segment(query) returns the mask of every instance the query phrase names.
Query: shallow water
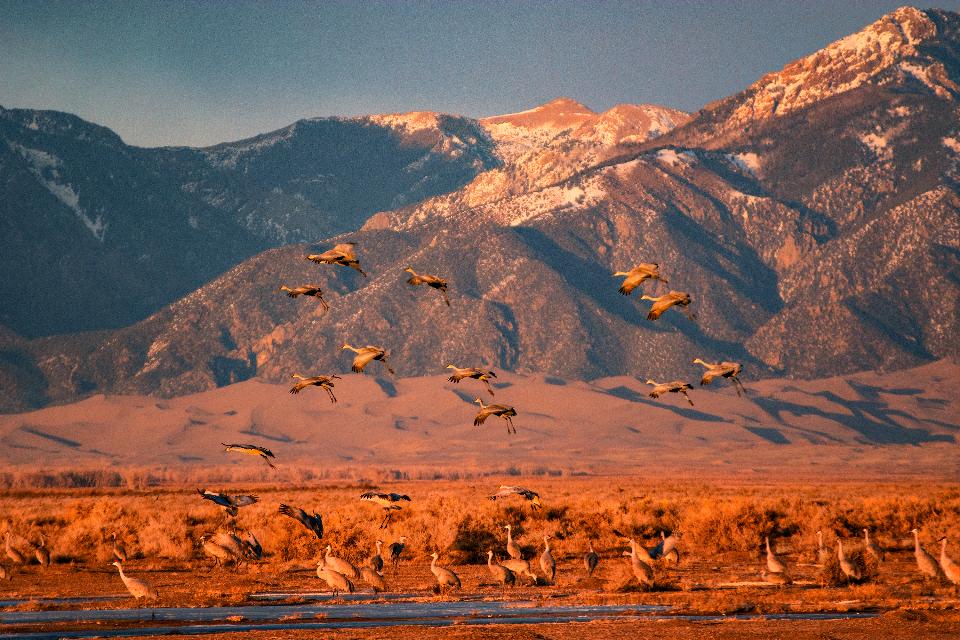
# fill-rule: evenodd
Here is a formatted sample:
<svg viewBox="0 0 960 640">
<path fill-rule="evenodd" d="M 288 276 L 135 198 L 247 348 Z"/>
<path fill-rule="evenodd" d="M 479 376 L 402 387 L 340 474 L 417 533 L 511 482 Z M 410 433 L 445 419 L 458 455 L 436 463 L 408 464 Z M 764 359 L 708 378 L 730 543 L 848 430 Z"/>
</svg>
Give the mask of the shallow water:
<svg viewBox="0 0 960 640">
<path fill-rule="evenodd" d="M 644 605 L 538 606 L 531 601 L 513 602 L 490 601 L 432 601 L 428 602 L 392 602 L 334 605 L 275 605 L 191 608 L 150 608 L 105 610 L 31 611 L 0 613 L 0 625 L 96 624 L 94 628 L 54 631 L 29 631 L 22 633 L 0 633 L 0 638 L 24 638 L 130 637 L 164 634 L 200 634 L 307 629 L 338 629 L 404 626 L 434 626 L 494 624 L 529 624 L 549 622 L 587 622 L 597 620 L 660 620 L 664 619 L 702 621 L 730 619 L 807 620 L 828 620 L 872 617 L 877 614 L 837 613 L 797 614 L 744 614 L 728 616 L 705 616 L 671 615 L 667 606 Z M 125 628 L 107 629 L 103 626 L 110 623 L 132 625 Z"/>
</svg>

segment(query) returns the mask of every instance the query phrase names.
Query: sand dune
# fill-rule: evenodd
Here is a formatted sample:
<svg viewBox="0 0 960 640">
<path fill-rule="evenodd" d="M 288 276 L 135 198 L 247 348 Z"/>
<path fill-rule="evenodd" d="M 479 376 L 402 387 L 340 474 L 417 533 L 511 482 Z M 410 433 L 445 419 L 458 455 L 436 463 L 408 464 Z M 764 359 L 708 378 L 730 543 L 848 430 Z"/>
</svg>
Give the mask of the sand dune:
<svg viewBox="0 0 960 640">
<path fill-rule="evenodd" d="M 613 377 L 583 383 L 539 375 L 501 374 L 494 401 L 516 406 L 518 434 L 509 437 L 503 421 L 493 417 L 480 427 L 473 427 L 474 397 L 492 400 L 476 380 L 453 385 L 440 376 L 399 379 L 349 374 L 336 384 L 338 404 L 331 404 L 322 390 L 310 388 L 295 397 L 287 393 L 288 387 L 249 381 L 207 392 L 171 399 L 136 396 L 96 396 L 78 403 L 0 417 L 0 461 L 14 469 L 162 467 L 198 471 L 206 469 L 259 469 L 257 460 L 224 452 L 219 442 L 253 442 L 273 449 L 281 466 L 315 469 L 373 468 L 420 474 L 516 469 L 524 473 L 668 473 L 680 476 L 737 476 L 759 478 L 785 472 L 795 476 L 864 477 L 906 474 L 945 478 L 960 478 L 960 400 L 955 385 L 960 373 L 957 363 L 942 361 L 924 367 L 887 374 L 868 373 L 813 381 L 780 380 L 745 381 L 750 393 L 741 399 L 726 381 L 692 391 L 693 408 L 680 397 L 648 398 L 648 387 L 632 377 Z"/>
</svg>

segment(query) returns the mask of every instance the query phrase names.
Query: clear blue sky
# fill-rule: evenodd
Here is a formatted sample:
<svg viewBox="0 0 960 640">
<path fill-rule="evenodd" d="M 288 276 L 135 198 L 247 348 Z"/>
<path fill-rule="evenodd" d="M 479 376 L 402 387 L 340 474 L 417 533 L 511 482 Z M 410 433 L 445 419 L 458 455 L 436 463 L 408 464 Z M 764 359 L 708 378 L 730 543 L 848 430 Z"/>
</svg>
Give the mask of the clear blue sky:
<svg viewBox="0 0 960 640">
<path fill-rule="evenodd" d="M 444 2 L 181 2 L 0 0 L 0 106 L 65 110 L 114 129 L 129 143 L 147 146 L 183 144 L 201 145 L 237 139 L 277 128 L 304 117 L 424 110 L 435 110 L 477 116 L 517 111 L 565 94 L 601 111 L 619 102 L 651 102 L 691 110 L 742 89 L 763 74 L 858 29 L 904 3 L 900 1 L 650 1 L 514 2 L 449 0 Z M 957 11 L 960 0 L 940 0 L 938 6 Z"/>
</svg>

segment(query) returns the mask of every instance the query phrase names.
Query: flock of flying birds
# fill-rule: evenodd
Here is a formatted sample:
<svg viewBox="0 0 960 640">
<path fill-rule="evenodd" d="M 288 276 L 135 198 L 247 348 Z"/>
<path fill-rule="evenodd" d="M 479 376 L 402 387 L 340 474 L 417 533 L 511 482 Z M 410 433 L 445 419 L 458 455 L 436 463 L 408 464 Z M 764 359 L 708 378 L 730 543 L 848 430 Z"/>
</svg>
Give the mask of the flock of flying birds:
<svg viewBox="0 0 960 640">
<path fill-rule="evenodd" d="M 332 546 L 326 545 L 326 555 L 317 562 L 317 574 L 335 593 L 354 590 L 352 579 L 362 579 L 376 591 L 384 591 L 382 541 L 377 539 L 375 553 L 362 568 L 332 554 Z M 219 565 L 232 560 L 237 567 L 247 559 L 262 557 L 263 549 L 254 535 L 221 532 L 200 540 L 201 547 Z M 537 577 L 512 536 L 511 525 L 505 525 L 507 560 L 495 561 L 493 549 L 487 550 L 487 563 L 490 574 L 503 587 L 516 584 L 524 577 L 536 583 Z M 676 535 L 666 536 L 661 532 L 661 541 L 654 547 L 646 548 L 629 538 L 630 551 L 622 553 L 630 558 L 633 573 L 641 584 L 652 586 L 654 560 L 679 560 Z M 956 584 L 960 581 L 960 569 L 946 554 L 946 539 L 942 539 L 941 568 L 920 546 L 916 538 L 917 567 L 926 575 L 942 575 Z M 649 279 L 666 284 L 656 263 L 644 263 L 628 271 L 613 274 L 624 278 L 618 292 L 627 296 Z M 691 321 L 696 317 L 687 310 L 692 300 L 686 292 L 670 291 L 660 296 L 641 295 L 641 299 L 654 301 L 647 318 L 655 321 L 671 307 L 683 308 Z M 354 243 L 341 243 L 330 250 L 307 258 L 315 263 L 347 266 L 366 276 L 354 251 Z M 730 379 L 739 396 L 744 389 L 739 379 L 741 364 L 733 362 L 710 363 L 698 358 L 692 362 L 705 366 L 701 386 L 721 377 Z M 256 495 L 232 495 L 197 488 L 200 497 L 222 507 L 229 516 L 235 517 L 241 508 L 258 503 Z M 360 500 L 373 503 L 385 511 L 379 529 L 385 529 L 393 512 L 412 499 L 405 494 L 368 491 L 360 494 Z M 122 563 L 127 559 L 126 551 L 114 535 L 114 551 L 121 579 L 135 598 L 157 598 L 157 591 L 143 580 L 124 574 Z M 321 514 L 281 503 L 277 512 L 298 522 L 318 539 L 323 539 L 324 528 Z M 355 352 L 351 370 L 360 374 L 372 361 L 379 361 L 393 374 L 387 361 L 388 351 L 378 346 L 355 347 L 344 342 L 342 349 Z M 508 433 L 517 433 L 511 418 L 518 414 L 513 407 L 500 404 L 485 404 L 479 396 L 475 401 L 480 408 L 474 419 L 474 425 L 481 425 L 491 415 L 506 420 Z M 333 390 L 337 375 L 304 376 L 292 374 L 297 381 L 289 392 L 296 395 L 311 385 L 324 389 L 332 402 L 337 402 Z M 451 364 L 446 367 L 452 370 L 449 381 L 456 383 L 469 378 L 482 382 L 492 397 L 494 392 L 489 381 L 497 376 L 493 371 L 479 368 L 461 368 Z M 785 561 L 772 550 L 767 539 L 767 581 L 782 584 L 790 583 Z M 430 568 L 436 579 L 438 590 L 461 587 L 460 579 L 452 570 L 437 564 L 439 554 L 433 553 Z M 448 306 L 447 281 L 435 275 L 417 273 L 408 266 L 410 286 L 425 285 L 437 290 Z M 535 510 L 543 507 L 538 493 L 522 487 L 504 485 L 488 499 L 495 500 L 517 495 L 528 501 Z M 221 443 L 227 451 L 257 456 L 275 469 L 273 451 L 257 445 Z M 653 388 L 649 395 L 656 398 L 665 393 L 681 393 L 692 404 L 687 392 L 693 385 L 679 380 L 662 383 L 646 380 Z M 330 308 L 319 286 L 309 284 L 292 288 L 285 285 L 279 288 L 291 297 L 308 296 L 317 298 L 326 310 Z M 547 535 L 543 535 L 544 549 L 538 560 L 545 579 L 552 584 L 557 570 Z M 842 544 L 839 540 L 837 553 L 841 569 L 849 580 L 860 580 L 863 571 L 845 557 Z M 406 538 L 402 536 L 387 547 L 390 559 L 396 569 L 406 544 Z M 600 560 L 591 544 L 583 557 L 583 565 L 588 575 L 592 575 Z M 44 541 L 37 548 L 37 559 L 50 561 Z M 819 536 L 818 560 L 822 563 L 829 552 Z M 867 535 L 865 550 L 876 555 L 878 551 Z M 8 557 L 13 553 L 8 532 L 6 546 Z"/>
<path fill-rule="evenodd" d="M 614 276 L 624 278 L 618 292 L 627 296 L 649 279 L 665 284 L 669 283 L 660 273 L 658 263 L 642 263 L 630 270 L 615 272 Z M 661 296 L 642 295 L 641 300 L 651 300 L 653 304 L 647 316 L 648 320 L 655 321 L 672 306 L 683 310 L 689 319 L 695 320 L 696 316 L 688 310 L 692 300 L 689 293 L 671 290 Z M 366 277 L 354 250 L 355 242 L 340 243 L 324 253 L 307 255 L 307 259 L 318 264 L 340 265 L 351 268 Z M 743 366 L 739 363 L 726 361 L 713 364 L 697 357 L 692 363 L 705 367 L 700 384 L 705 385 L 720 377 L 730 379 L 738 395 L 745 390 L 739 378 Z M 373 361 L 380 361 L 391 374 L 395 373 L 387 361 L 389 354 L 385 347 L 372 345 L 357 348 L 345 342 L 340 349 L 353 351 L 355 355 L 351 370 L 359 374 Z M 480 406 L 473 425 L 482 425 L 490 415 L 506 420 L 508 433 L 517 433 L 512 420 L 517 414 L 514 407 L 502 404 L 485 404 L 479 396 L 474 402 Z M 295 395 L 310 385 L 325 389 L 332 403 L 337 401 L 333 389 L 340 376 L 334 375 L 304 376 L 296 372 L 293 376 L 297 381 L 289 391 Z M 489 381 L 497 376 L 493 371 L 477 367 L 461 368 L 449 363 L 446 368 L 453 370 L 448 381 L 456 383 L 468 378 L 481 381 L 492 397 L 494 392 Z M 409 266 L 403 270 L 411 274 L 406 283 L 414 286 L 424 285 L 438 291 L 446 304 L 450 306 L 447 280 L 436 275 L 417 272 Z M 693 388 L 691 384 L 681 380 L 659 382 L 649 379 L 645 382 L 652 386 L 649 397 L 658 398 L 665 393 L 680 393 L 693 405 L 687 391 Z M 326 310 L 330 304 L 324 299 L 322 288 L 314 283 L 295 287 L 279 286 L 290 297 L 307 296 L 317 298 Z"/>
</svg>

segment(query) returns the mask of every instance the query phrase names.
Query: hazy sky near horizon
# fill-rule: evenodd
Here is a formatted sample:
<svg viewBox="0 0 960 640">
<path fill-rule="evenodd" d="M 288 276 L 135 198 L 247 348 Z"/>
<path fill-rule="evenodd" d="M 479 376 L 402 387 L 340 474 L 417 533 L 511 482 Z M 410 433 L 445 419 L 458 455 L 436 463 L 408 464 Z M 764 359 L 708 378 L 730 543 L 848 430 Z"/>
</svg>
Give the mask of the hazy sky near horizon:
<svg viewBox="0 0 960 640">
<path fill-rule="evenodd" d="M 115 130 L 126 142 L 144 146 L 213 144 L 279 128 L 303 117 L 429 110 L 480 116 L 523 110 L 565 94 L 599 111 L 623 102 L 652 102 L 691 111 L 742 89 L 761 76 L 858 29 L 905 3 L 901 0 L 841 1 L 805 0 L 713 1 L 589 1 L 229 2 L 219 0 L 185 2 L 0 0 L 0 106 L 65 110 Z M 937 7 L 960 10 L 960 0 L 939 0 Z"/>
</svg>

